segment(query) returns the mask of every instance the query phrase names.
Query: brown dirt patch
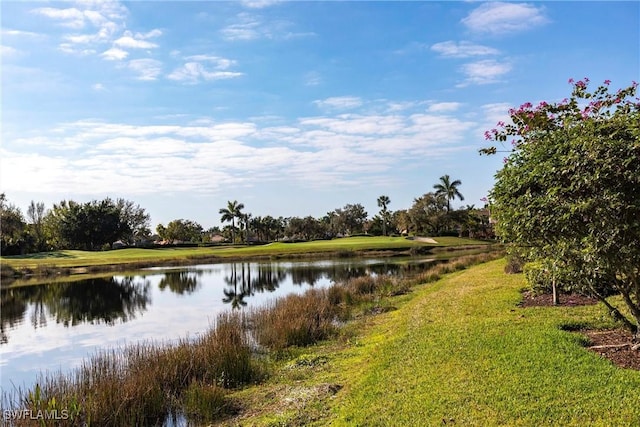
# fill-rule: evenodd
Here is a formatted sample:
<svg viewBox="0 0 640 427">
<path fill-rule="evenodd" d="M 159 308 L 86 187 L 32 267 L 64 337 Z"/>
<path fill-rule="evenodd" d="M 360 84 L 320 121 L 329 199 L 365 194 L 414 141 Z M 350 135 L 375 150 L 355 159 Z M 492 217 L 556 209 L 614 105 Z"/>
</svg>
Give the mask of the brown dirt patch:
<svg viewBox="0 0 640 427">
<path fill-rule="evenodd" d="M 551 294 L 536 294 L 526 289 L 523 293 L 523 299 L 521 303 L 521 307 L 539 307 L 554 306 L 553 299 Z M 559 295 L 559 302 L 558 306 L 570 306 L 593 305 L 598 303 L 597 299 L 574 293 L 572 294 L 563 294 Z"/>
<path fill-rule="evenodd" d="M 589 338 L 590 344 L 589 349 L 603 357 L 607 358 L 618 367 L 630 369 L 640 370 L 640 350 L 633 350 L 631 345 L 632 341 L 632 336 L 629 331 L 621 329 L 615 329 L 611 330 L 594 330 L 580 331 Z"/>
</svg>

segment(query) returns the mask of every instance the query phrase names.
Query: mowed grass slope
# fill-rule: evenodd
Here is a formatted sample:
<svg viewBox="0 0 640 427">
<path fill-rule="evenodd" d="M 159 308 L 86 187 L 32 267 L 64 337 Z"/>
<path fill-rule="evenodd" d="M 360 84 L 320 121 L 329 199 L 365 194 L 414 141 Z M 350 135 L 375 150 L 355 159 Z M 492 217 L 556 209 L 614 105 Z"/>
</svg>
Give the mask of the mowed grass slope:
<svg viewBox="0 0 640 427">
<path fill-rule="evenodd" d="M 519 308 L 520 290 L 524 285 L 522 275 L 503 274 L 504 261 L 496 261 L 448 276 L 434 284 L 419 287 L 409 301 L 397 310 L 380 316 L 376 324 L 357 344 L 335 360 L 345 386 L 332 403 L 331 425 L 404 426 L 430 426 L 449 424 L 472 426 L 512 425 L 517 426 L 559 425 L 566 426 L 640 426 L 640 372 L 618 368 L 583 347 L 584 340 L 580 335 L 560 330 L 562 325 L 595 321 L 601 326 L 612 326 L 602 306 L 531 308 Z"/>
<path fill-rule="evenodd" d="M 475 245 L 487 243 L 481 241 L 452 237 L 436 237 L 437 244 L 410 240 L 403 237 L 381 237 L 353 237 L 329 240 L 293 243 L 285 243 L 281 242 L 258 246 L 225 246 L 182 248 L 165 248 L 147 249 L 133 248 L 109 251 L 85 251 L 69 250 L 32 254 L 21 256 L 9 256 L 0 258 L 3 264 L 15 269 L 28 268 L 37 268 L 42 266 L 65 267 L 81 267 L 114 264 L 207 258 L 216 257 L 227 258 L 253 256 L 280 256 L 296 254 L 348 251 L 384 250 L 397 249 L 409 249 L 416 246 L 452 246 Z"/>
</svg>

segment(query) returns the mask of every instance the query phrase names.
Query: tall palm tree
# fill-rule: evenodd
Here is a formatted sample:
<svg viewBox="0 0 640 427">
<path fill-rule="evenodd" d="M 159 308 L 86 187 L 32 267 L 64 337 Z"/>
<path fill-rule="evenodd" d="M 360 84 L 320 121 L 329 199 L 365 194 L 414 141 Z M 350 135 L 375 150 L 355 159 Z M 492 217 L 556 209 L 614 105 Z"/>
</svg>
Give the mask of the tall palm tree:
<svg viewBox="0 0 640 427">
<path fill-rule="evenodd" d="M 380 208 L 381 208 L 382 226 L 383 235 L 387 236 L 386 235 L 386 225 L 388 213 L 387 208 L 388 204 L 390 204 L 390 199 L 387 195 L 382 195 L 377 199 L 377 203 Z"/>
<path fill-rule="evenodd" d="M 235 218 L 241 218 L 243 214 L 242 214 L 241 210 L 244 209 L 244 204 L 238 202 L 234 200 L 233 202 L 229 201 L 226 208 L 222 208 L 218 211 L 221 215 L 221 222 L 231 222 L 232 239 L 232 243 L 235 243 Z"/>
<path fill-rule="evenodd" d="M 465 199 L 464 198 L 457 188 L 461 185 L 461 180 L 456 180 L 451 182 L 449 175 L 445 175 L 440 178 L 440 183 L 434 185 L 433 187 L 436 191 L 435 195 L 444 195 L 447 200 L 447 212 L 450 212 L 450 201 L 458 197 L 461 201 Z"/>
</svg>

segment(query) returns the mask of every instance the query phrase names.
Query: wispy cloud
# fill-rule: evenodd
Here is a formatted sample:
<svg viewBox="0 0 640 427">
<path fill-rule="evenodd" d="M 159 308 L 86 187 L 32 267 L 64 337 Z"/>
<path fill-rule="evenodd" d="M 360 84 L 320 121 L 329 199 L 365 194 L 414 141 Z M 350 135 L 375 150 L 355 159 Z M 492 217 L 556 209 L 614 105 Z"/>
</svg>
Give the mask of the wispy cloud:
<svg viewBox="0 0 640 427">
<path fill-rule="evenodd" d="M 476 56 L 480 56 L 495 55 L 500 54 L 498 50 L 490 47 L 472 43 L 467 41 L 456 42 L 454 41 L 446 41 L 431 45 L 431 50 L 436 52 L 445 57 L 462 58 L 466 58 Z"/>
<path fill-rule="evenodd" d="M 181 81 L 193 84 L 203 80 L 209 81 L 214 80 L 229 79 L 239 77 L 243 75 L 243 73 L 239 72 L 212 70 L 207 70 L 203 64 L 196 62 L 187 62 L 181 67 L 175 70 L 170 74 L 167 77 L 172 80 Z"/>
<path fill-rule="evenodd" d="M 304 84 L 307 86 L 316 86 L 321 84 L 322 82 L 322 78 L 320 74 L 320 73 L 313 71 L 305 74 L 304 79 Z"/>
<path fill-rule="evenodd" d="M 139 34 L 141 33 L 134 34 L 130 31 L 125 31 L 124 34 L 113 42 L 114 46 L 122 48 L 139 49 L 149 49 L 158 47 L 158 45 L 147 40 L 150 38 L 161 36 L 162 32 L 160 30 L 156 29 L 144 34 Z"/>
<path fill-rule="evenodd" d="M 536 7 L 534 4 L 522 3 L 489 2 L 481 5 L 460 21 L 472 31 L 480 33 L 499 34 L 523 31 L 546 24 L 551 21 L 545 16 L 544 7 Z"/>
<path fill-rule="evenodd" d="M 342 110 L 355 108 L 361 106 L 362 102 L 361 98 L 352 96 L 342 96 L 340 97 L 333 97 L 327 98 L 323 100 L 317 100 L 313 101 L 313 104 L 322 109 L 337 110 Z"/>
<path fill-rule="evenodd" d="M 101 55 L 104 59 L 109 60 L 123 60 L 130 54 L 126 51 L 116 47 L 113 47 L 103 52 Z"/>
<path fill-rule="evenodd" d="M 261 23 L 256 17 L 243 13 L 238 16 L 240 23 L 232 24 L 220 30 L 220 32 L 225 40 L 236 41 L 243 41 L 257 39 L 263 35 L 267 35 L 262 27 L 261 29 Z"/>
<path fill-rule="evenodd" d="M 461 106 L 462 104 L 458 102 L 440 102 L 438 103 L 434 103 L 430 105 L 427 109 L 428 112 L 435 113 L 445 113 L 457 111 Z"/>
<path fill-rule="evenodd" d="M 5 57 L 14 57 L 19 55 L 20 53 L 16 48 L 9 46 L 4 45 L 0 45 L 0 56 Z"/>
<path fill-rule="evenodd" d="M 203 80 L 208 81 L 228 79 L 236 78 L 244 75 L 244 73 L 235 71 L 231 71 L 228 69 L 237 64 L 235 60 L 225 58 L 212 55 L 200 54 L 186 57 L 187 62 L 183 65 L 172 72 L 166 77 L 172 80 L 184 82 L 190 84 L 194 84 Z"/>
<path fill-rule="evenodd" d="M 43 38 L 47 36 L 45 35 L 34 32 L 12 29 L 3 28 L 0 33 L 4 37 L 14 37 L 27 38 L 25 37 L 32 38 Z"/>
<path fill-rule="evenodd" d="M 201 118 L 189 125 L 136 125 L 89 120 L 66 123 L 27 138 L 9 141 L 0 149 L 8 167 L 0 171 L 3 179 L 20 170 L 23 176 L 34 177 L 8 186 L 7 190 L 65 192 L 93 195 L 100 192 L 112 192 L 126 187 L 131 195 L 168 191 L 215 192 L 229 185 L 249 185 L 271 181 L 302 182 L 312 187 L 333 188 L 337 185 L 359 185 L 379 179 L 401 161 L 405 166 L 417 159 L 436 158 L 464 149 L 465 134 L 478 125 L 446 114 L 419 113 L 407 111 L 401 114 L 340 114 L 300 118 L 274 126 L 267 123 L 241 122 L 216 123 L 210 118 Z M 37 146 L 41 154 L 24 154 L 24 147 Z M 415 101 L 413 105 L 422 105 L 425 101 Z M 104 181 L 105 173 L 111 177 Z"/>
<path fill-rule="evenodd" d="M 252 9 L 260 9 L 275 5 L 282 2 L 282 0 L 241 0 L 240 2 L 244 7 Z"/>
<path fill-rule="evenodd" d="M 466 76 L 465 80 L 456 86 L 461 87 L 465 87 L 471 85 L 478 85 L 489 84 L 499 82 L 501 77 L 508 73 L 512 69 L 512 65 L 507 62 L 501 62 L 494 60 L 483 60 L 475 62 L 469 63 L 462 65 L 462 71 Z"/>
<path fill-rule="evenodd" d="M 137 80 L 150 81 L 156 80 L 162 71 L 162 63 L 157 60 L 146 58 L 144 59 L 138 59 L 132 60 L 128 62 L 127 67 L 133 71 L 137 74 Z"/>
<path fill-rule="evenodd" d="M 287 40 L 315 36 L 314 32 L 297 31 L 293 30 L 294 24 L 291 22 L 283 20 L 266 20 L 260 16 L 243 12 L 238 14 L 235 19 L 240 22 L 231 24 L 220 30 L 222 37 L 229 41 L 248 41 L 262 38 L 266 39 L 283 40 Z"/>
<path fill-rule="evenodd" d="M 46 7 L 33 9 L 32 13 L 39 14 L 58 21 L 60 26 L 76 29 L 84 28 L 85 24 L 85 16 L 83 12 L 76 8 L 71 8 L 61 9 Z"/>
</svg>

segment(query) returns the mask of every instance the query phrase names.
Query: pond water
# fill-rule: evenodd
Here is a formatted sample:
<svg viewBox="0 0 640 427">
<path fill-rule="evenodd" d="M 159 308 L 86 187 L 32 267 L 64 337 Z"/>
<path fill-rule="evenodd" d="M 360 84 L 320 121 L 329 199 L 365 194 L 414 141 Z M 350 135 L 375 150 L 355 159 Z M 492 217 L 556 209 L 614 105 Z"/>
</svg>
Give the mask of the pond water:
<svg viewBox="0 0 640 427">
<path fill-rule="evenodd" d="M 0 358 L 0 385 L 3 391 L 11 391 L 15 387 L 23 387 L 32 385 L 40 372 L 53 371 L 67 372 L 97 351 L 147 340 L 166 342 L 197 335 L 207 330 L 219 313 L 225 310 L 244 310 L 261 305 L 274 298 L 292 293 L 301 293 L 312 287 L 325 287 L 348 278 L 369 274 L 404 274 L 425 269 L 434 259 L 416 259 L 387 258 L 383 259 L 349 259 L 297 262 L 243 262 L 200 265 L 177 268 L 153 268 L 122 275 L 3 289 L 1 293 Z"/>
</svg>

